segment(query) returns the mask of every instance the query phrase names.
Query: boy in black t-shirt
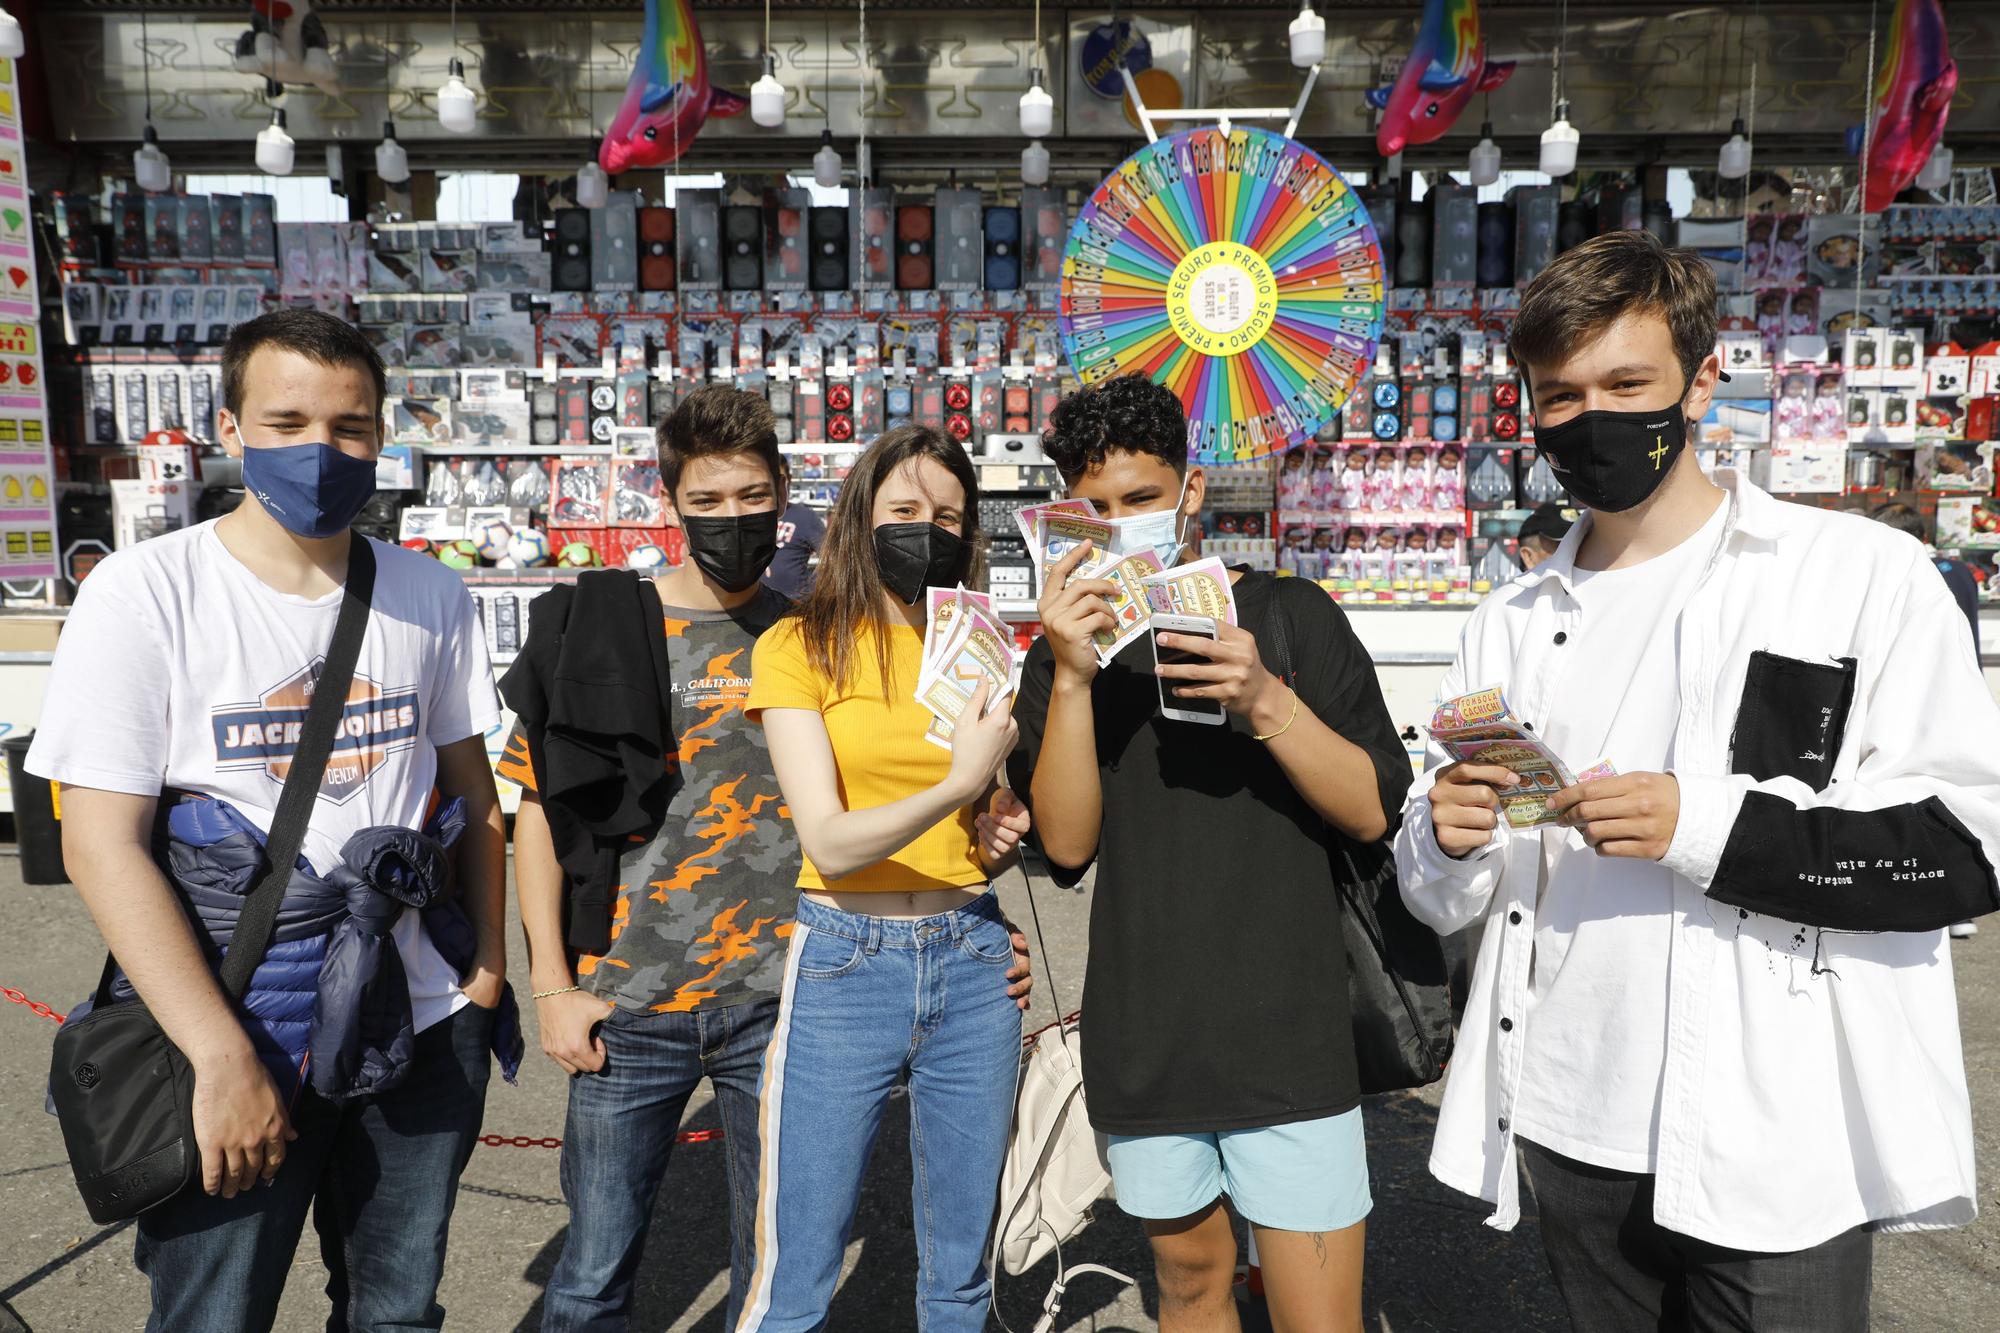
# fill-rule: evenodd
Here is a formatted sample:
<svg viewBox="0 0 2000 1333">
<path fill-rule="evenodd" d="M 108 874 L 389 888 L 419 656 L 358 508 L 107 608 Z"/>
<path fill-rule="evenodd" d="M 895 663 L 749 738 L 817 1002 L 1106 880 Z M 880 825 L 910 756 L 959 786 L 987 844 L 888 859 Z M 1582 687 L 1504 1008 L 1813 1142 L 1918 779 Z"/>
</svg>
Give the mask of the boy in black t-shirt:
<svg viewBox="0 0 2000 1333">
<path fill-rule="evenodd" d="M 1152 643 L 1135 644 L 1100 671 L 1089 635 L 1112 624 L 1108 582 L 1074 576 L 1089 550 L 1081 547 L 1052 570 L 1039 606 L 1045 636 L 1029 651 L 1015 714 L 1022 740 L 1008 767 L 1012 786 L 1031 801 L 1039 843 L 1059 880 L 1074 882 L 1096 861 L 1082 1057 L 1091 1122 L 1108 1136 L 1120 1207 L 1143 1218 L 1157 1259 L 1163 1331 L 1233 1329 L 1234 1237 L 1222 1196 L 1253 1225 L 1277 1328 L 1359 1327 L 1364 1220 L 1370 1205 L 1332 853 L 1339 839 L 1383 838 L 1413 778 L 1406 753 L 1389 718 L 1368 656 L 1332 600 L 1308 582 L 1232 570 L 1240 626 L 1220 625 L 1218 640 L 1162 634 L 1160 647 L 1196 654 L 1193 662 L 1157 666 Z M 1089 497 L 1108 518 L 1175 513 L 1173 541 L 1201 510 L 1205 477 L 1188 465 L 1184 411 L 1173 392 L 1140 378 L 1119 378 L 1065 400 L 1043 441 L 1074 496 Z M 1159 709 L 1160 679 L 1180 697 L 1221 703 L 1226 726 L 1170 720 Z"/>
</svg>

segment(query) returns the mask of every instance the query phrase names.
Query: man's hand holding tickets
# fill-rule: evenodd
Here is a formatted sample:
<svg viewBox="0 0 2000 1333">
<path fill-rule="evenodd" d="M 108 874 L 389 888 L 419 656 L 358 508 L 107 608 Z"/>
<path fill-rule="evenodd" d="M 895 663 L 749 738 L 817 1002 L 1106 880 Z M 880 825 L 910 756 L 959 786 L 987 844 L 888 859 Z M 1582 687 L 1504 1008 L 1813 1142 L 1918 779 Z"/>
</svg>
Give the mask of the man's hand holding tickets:
<svg viewBox="0 0 2000 1333">
<path fill-rule="evenodd" d="M 1447 855 L 1460 860 L 1486 846 L 1498 822 L 1499 799 L 1496 788 L 1519 785 L 1521 777 L 1502 766 L 1458 763 L 1442 768 L 1429 794 L 1437 845 Z"/>
<path fill-rule="evenodd" d="M 1587 843 L 1603 856 L 1659 861 L 1666 855 L 1677 827 L 1680 807 L 1678 780 L 1671 774 L 1640 772 L 1613 776 L 1569 786 L 1551 798 L 1550 805 L 1562 826 L 1581 829 Z"/>
</svg>

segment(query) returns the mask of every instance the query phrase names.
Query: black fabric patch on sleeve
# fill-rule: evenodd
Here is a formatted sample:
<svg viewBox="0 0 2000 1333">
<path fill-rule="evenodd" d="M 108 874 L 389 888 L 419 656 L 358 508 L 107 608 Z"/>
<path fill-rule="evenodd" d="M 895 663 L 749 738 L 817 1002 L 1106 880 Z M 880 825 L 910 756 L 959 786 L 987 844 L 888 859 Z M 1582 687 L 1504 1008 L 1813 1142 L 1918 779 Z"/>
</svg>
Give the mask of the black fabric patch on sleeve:
<svg viewBox="0 0 2000 1333">
<path fill-rule="evenodd" d="M 1844 735 L 1856 686 L 1857 662 L 1849 657 L 1830 663 L 1806 662 L 1760 650 L 1751 654 L 1732 744 L 1732 770 L 1762 781 L 1782 776 L 1801 780 L 1817 793 L 1828 787 Z"/>
<path fill-rule="evenodd" d="M 2000 888 L 1980 842 L 1938 797 L 1873 811 L 1852 811 L 1827 807 L 1799 808 L 1781 797 L 1754 791 L 1747 794 L 1722 855 L 1708 896 L 1722 903 L 1804 925 L 1851 931 L 1932 931 L 2000 909 Z"/>
</svg>

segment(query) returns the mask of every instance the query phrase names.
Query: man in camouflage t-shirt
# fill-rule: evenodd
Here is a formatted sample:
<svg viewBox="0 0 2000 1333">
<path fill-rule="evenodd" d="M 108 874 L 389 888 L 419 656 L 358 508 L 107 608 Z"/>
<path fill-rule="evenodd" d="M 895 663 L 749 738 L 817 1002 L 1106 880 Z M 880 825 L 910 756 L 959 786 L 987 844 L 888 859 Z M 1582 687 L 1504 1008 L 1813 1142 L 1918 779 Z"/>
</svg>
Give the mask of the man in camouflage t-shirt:
<svg viewBox="0 0 2000 1333">
<path fill-rule="evenodd" d="M 685 1013 L 777 998 L 783 978 L 784 952 L 797 895 L 792 879 L 800 865 L 799 839 L 785 816 L 762 728 L 744 724 L 740 709 L 749 689 L 750 652 L 756 638 L 789 609 L 782 594 L 760 585 L 746 605 L 724 611 L 666 606 L 665 630 L 673 691 L 672 710 L 678 746 L 666 818 L 655 837 L 622 853 L 608 952 L 576 957 L 573 972 L 580 990 L 634 1013 Z M 536 788 L 525 733 L 517 722 L 498 773 L 528 790 Z"/>
<path fill-rule="evenodd" d="M 528 737 L 517 724 L 498 772 L 524 789 L 516 830 L 515 863 L 543 1050 L 572 1076 L 560 1171 L 572 1221 L 544 1301 L 544 1330 L 623 1327 L 648 1223 L 687 1101 L 705 1076 L 711 1081 L 724 1130 L 731 1196 L 731 1283 L 727 1320 L 733 1326 L 754 1257 L 754 1213 L 759 1166 L 757 1107 L 763 1053 L 774 1027 L 795 903 L 801 849 L 781 798 L 762 730 L 742 718 L 755 639 L 787 610 L 788 600 L 758 582 L 774 551 L 786 480 L 771 414 L 762 397 L 713 387 L 691 394 L 658 429 L 663 481 L 689 543 L 689 559 L 658 578 L 672 692 L 669 803 L 658 833 L 621 853 L 606 953 L 567 953 L 562 920 L 563 875 L 540 802 Z"/>
</svg>

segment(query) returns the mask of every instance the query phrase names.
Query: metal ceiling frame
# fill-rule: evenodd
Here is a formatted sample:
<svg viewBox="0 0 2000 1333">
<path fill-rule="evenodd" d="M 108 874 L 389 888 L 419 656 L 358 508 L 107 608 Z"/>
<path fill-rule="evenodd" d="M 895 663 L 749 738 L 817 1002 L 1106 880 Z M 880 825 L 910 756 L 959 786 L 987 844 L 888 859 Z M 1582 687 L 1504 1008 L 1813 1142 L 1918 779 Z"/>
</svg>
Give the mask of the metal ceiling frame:
<svg viewBox="0 0 2000 1333">
<path fill-rule="evenodd" d="M 599 21 L 582 65 L 572 49 L 589 15 L 614 13 L 636 29 L 636 7 L 501 0 L 460 8 L 462 54 L 483 97 L 479 132 L 444 136 L 430 104 L 450 45 L 440 36 L 447 0 L 326 0 L 321 4 L 352 91 L 334 99 L 302 87 L 286 99 L 304 165 L 326 144 L 364 159 L 388 111 L 416 169 L 574 171 L 621 93 L 630 37 Z M 1021 144 L 1011 113 L 1024 81 L 1026 0 L 919 0 L 871 11 L 867 134 L 879 177 L 1016 174 Z M 1573 7 L 1569 75 L 1585 166 L 1710 165 L 1735 106 L 1732 74 L 1745 29 L 1723 36 L 1750 5 L 1633 0 Z M 1756 12 L 1764 25 L 1756 161 L 1796 166 L 1851 163 L 1837 119 L 1859 115 L 1857 28 L 1865 30 L 1865 0 L 1769 0 Z M 157 123 L 177 170 L 244 168 L 253 135 L 269 117 L 252 84 L 207 48 L 240 28 L 248 6 L 168 1 L 150 5 Z M 1211 4 L 1122 7 L 1118 12 L 1152 34 L 1156 57 L 1217 113 L 1239 117 L 1295 96 L 1300 76 L 1286 54 L 1287 6 Z M 127 0 L 88 0 L 35 15 L 48 82 L 83 92 L 54 108 L 58 132 L 80 165 L 121 172 L 139 138 L 137 59 L 104 68 L 104 49 L 135 52 L 138 23 Z M 861 66 L 850 37 L 835 43 L 834 87 L 822 87 L 820 34 L 848 10 L 777 0 L 781 68 L 796 100 L 785 132 L 713 121 L 680 162 L 680 171 L 803 171 L 824 116 L 844 153 L 852 150 L 859 106 L 852 72 Z M 1395 74 L 1421 0 L 1317 0 L 1329 18 L 1327 62 L 1299 104 L 1298 138 L 1349 169 L 1379 166 L 1360 90 Z M 1043 28 L 1058 91 L 1058 130 L 1045 141 L 1057 179 L 1094 181 L 1143 142 L 1143 129 L 1086 86 L 1078 48 L 1106 11 L 1048 7 Z M 1554 5 L 1550 0 L 1486 0 L 1488 47 L 1525 61 L 1490 106 L 1508 166 L 1531 163 L 1545 116 Z M 2000 162 L 2000 13 L 1961 7 L 1952 14 L 1962 84 L 1949 138 L 1962 166 Z M 722 0 L 700 5 L 713 80 L 742 87 L 760 66 L 758 0 Z M 1449 136 L 1404 152 L 1407 168 L 1462 167 L 1479 117 L 1469 111 Z M 940 36 L 937 13 L 963 10 L 969 21 Z M 1228 21 L 1205 26 L 1202 15 L 1226 7 Z"/>
</svg>

